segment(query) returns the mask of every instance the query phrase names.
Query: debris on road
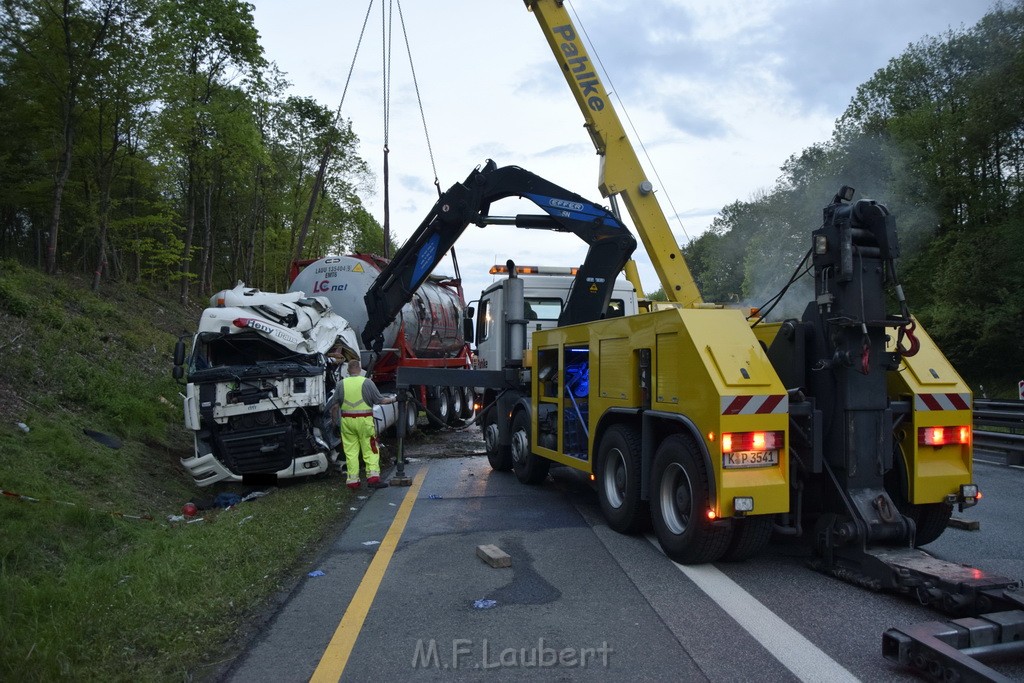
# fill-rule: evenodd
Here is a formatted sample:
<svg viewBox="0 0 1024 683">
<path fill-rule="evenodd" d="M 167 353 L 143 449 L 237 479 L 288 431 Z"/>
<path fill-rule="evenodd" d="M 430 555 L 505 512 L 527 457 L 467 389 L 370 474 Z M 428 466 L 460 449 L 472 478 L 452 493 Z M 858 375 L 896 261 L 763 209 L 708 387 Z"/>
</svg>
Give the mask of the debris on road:
<svg viewBox="0 0 1024 683">
<path fill-rule="evenodd" d="M 310 577 L 318 577 L 323 576 L 326 574 L 321 570 L 315 570 L 308 573 L 309 578 Z"/>
<path fill-rule="evenodd" d="M 494 607 L 497 605 L 497 601 L 492 599 L 479 599 L 474 601 L 473 606 L 476 609 L 489 609 Z"/>
<path fill-rule="evenodd" d="M 980 530 L 980 521 L 957 517 L 952 517 L 947 521 L 947 526 L 950 528 L 972 531 L 976 531 Z"/>
<path fill-rule="evenodd" d="M 511 557 L 497 546 L 492 544 L 476 546 L 476 555 L 486 562 L 492 567 L 497 568 L 511 567 Z"/>
</svg>

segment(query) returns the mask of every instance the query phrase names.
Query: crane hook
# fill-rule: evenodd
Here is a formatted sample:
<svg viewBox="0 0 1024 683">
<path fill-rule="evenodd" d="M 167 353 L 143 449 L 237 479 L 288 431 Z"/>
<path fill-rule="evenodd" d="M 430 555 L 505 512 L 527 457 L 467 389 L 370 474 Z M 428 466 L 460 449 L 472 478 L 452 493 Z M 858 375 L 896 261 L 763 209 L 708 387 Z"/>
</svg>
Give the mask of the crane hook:
<svg viewBox="0 0 1024 683">
<path fill-rule="evenodd" d="M 899 354 L 904 357 L 910 357 L 916 355 L 920 349 L 920 340 L 913 334 L 916 327 L 916 322 L 912 320 L 907 326 L 900 328 L 897 341 L 897 349 Z M 909 341 L 909 346 L 905 348 L 902 343 L 905 336 Z"/>
</svg>

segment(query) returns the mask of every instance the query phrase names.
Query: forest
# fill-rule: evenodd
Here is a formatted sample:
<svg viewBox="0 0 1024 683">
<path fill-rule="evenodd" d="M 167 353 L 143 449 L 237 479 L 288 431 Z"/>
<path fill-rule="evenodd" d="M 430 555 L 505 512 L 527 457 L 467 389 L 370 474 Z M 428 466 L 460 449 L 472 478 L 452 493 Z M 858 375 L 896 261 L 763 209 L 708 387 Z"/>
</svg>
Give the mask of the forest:
<svg viewBox="0 0 1024 683">
<path fill-rule="evenodd" d="M 268 289 L 284 288 L 287 263 L 297 253 L 328 253 L 351 249 L 382 252 L 382 231 L 359 199 L 371 189 L 372 174 L 357 153 L 352 124 L 312 98 L 287 95 L 289 83 L 263 52 L 249 4 L 235 0 L 4 0 L 0 5 L 0 189 L 0 255 L 49 272 L 79 272 L 92 279 L 94 290 L 101 279 L 172 286 L 185 304 L 191 293 L 205 293 L 240 279 Z M 309 201 L 317 176 L 322 177 L 314 203 Z"/>
<path fill-rule="evenodd" d="M 383 250 L 383 231 L 361 201 L 372 191 L 373 175 L 357 151 L 352 123 L 312 98 L 290 95 L 287 78 L 262 51 L 249 4 L 235 0 L 0 0 L 0 252 L 0 256 L 50 273 L 78 273 L 92 281 L 137 283 L 173 290 L 182 303 L 240 279 L 268 290 L 284 288 L 287 265 L 296 255 Z M 976 26 L 922 39 L 894 58 L 856 91 L 830 138 L 788 158 L 774 187 L 722 208 L 711 229 L 683 248 L 706 301 L 759 305 L 780 289 L 806 250 L 821 211 L 842 184 L 887 205 L 896 216 L 901 238 L 900 276 L 912 310 L 970 383 L 1004 396 L 1024 375 L 1024 352 L 1017 337 L 1024 323 L 1021 175 L 1024 162 L 1024 0 L 997 4 Z M 774 317 L 800 315 L 806 277 L 774 312 Z"/>
</svg>

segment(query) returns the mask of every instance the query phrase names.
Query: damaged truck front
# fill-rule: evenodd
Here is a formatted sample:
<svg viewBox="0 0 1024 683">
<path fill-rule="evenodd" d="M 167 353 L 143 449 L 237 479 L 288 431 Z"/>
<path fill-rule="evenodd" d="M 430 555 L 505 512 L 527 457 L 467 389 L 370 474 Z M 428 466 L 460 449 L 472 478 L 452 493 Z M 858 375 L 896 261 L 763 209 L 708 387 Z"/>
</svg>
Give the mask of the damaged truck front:
<svg viewBox="0 0 1024 683">
<path fill-rule="evenodd" d="M 281 294 L 263 292 L 241 285 L 215 294 L 202 315 L 186 365 L 184 342 L 180 340 L 175 352 L 174 378 L 185 379 L 184 414 L 186 428 L 194 432 L 195 452 L 181 462 L 200 487 L 219 482 L 260 481 L 306 476 L 324 472 L 339 462 L 340 438 L 333 412 L 340 380 L 327 353 L 339 360 L 360 358 L 356 335 L 345 319 L 334 313 L 325 297 L 307 297 L 301 292 Z"/>
</svg>

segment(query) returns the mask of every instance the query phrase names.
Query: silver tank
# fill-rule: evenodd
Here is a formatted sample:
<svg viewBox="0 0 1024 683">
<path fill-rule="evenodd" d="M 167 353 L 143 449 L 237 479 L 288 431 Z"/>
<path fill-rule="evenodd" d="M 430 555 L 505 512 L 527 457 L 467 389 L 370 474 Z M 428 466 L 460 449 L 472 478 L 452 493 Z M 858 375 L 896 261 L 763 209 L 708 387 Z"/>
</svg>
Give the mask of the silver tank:
<svg viewBox="0 0 1024 683">
<path fill-rule="evenodd" d="M 411 301 L 403 307 L 399 316 L 384 332 L 384 348 L 398 348 L 398 333 L 403 322 L 406 344 L 418 358 L 436 358 L 456 355 L 464 346 L 461 321 L 465 306 L 454 287 L 444 286 L 429 278 L 415 293 Z M 360 336 L 366 324 L 368 316 L 363 298 L 381 270 L 377 263 L 352 256 L 332 256 L 318 260 L 301 271 L 291 285 L 289 291 L 301 291 L 310 296 L 325 296 L 330 300 L 333 310 L 346 319 Z"/>
</svg>

